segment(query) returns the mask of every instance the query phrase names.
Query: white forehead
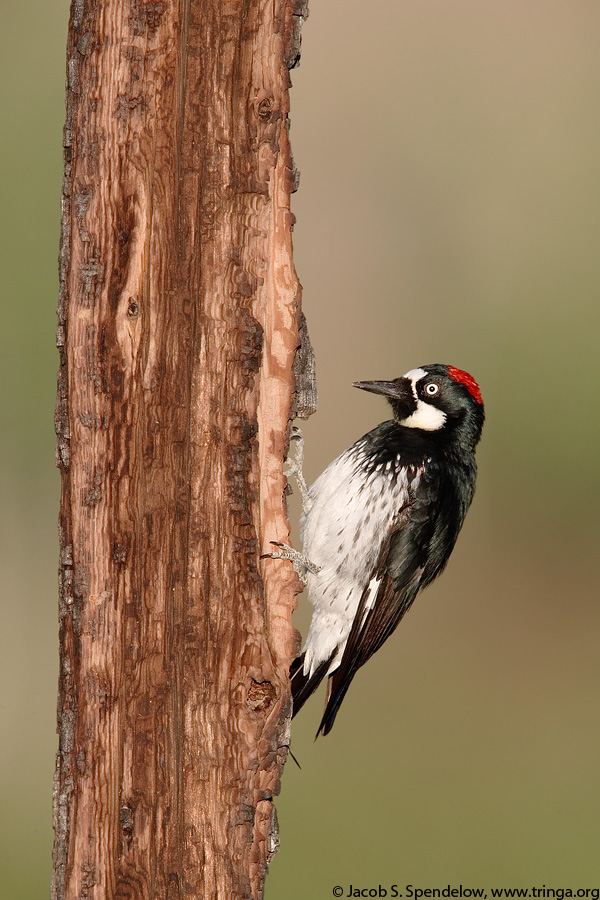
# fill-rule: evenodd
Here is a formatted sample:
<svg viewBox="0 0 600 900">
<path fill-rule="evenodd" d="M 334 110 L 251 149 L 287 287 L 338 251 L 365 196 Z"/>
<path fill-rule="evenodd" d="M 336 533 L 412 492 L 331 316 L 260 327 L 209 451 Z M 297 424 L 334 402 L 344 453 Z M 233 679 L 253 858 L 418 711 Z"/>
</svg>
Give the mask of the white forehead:
<svg viewBox="0 0 600 900">
<path fill-rule="evenodd" d="M 421 368 L 415 368 L 406 373 L 404 377 L 411 381 L 414 386 L 416 383 L 427 375 L 427 372 Z"/>
</svg>

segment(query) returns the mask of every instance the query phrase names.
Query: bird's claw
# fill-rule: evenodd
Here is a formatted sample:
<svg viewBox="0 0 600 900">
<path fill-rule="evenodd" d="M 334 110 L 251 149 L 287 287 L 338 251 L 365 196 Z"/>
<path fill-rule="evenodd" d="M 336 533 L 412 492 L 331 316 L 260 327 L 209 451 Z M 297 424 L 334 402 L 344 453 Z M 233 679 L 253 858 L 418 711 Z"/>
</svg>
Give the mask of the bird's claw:
<svg viewBox="0 0 600 900">
<path fill-rule="evenodd" d="M 310 507 L 309 491 L 303 473 L 304 447 L 304 441 L 302 432 L 300 428 L 293 425 L 290 430 L 290 441 L 297 441 L 294 454 L 288 456 L 285 462 L 284 474 L 288 479 L 292 476 L 295 478 L 300 492 L 303 511 L 307 512 Z"/>
<path fill-rule="evenodd" d="M 307 583 L 307 573 L 316 574 L 320 572 L 322 567 L 315 564 L 301 553 L 293 548 L 283 543 L 276 541 L 270 541 L 271 544 L 279 548 L 279 551 L 263 554 L 262 553 L 261 558 L 281 559 L 291 561 L 294 569 L 305 587 Z"/>
</svg>

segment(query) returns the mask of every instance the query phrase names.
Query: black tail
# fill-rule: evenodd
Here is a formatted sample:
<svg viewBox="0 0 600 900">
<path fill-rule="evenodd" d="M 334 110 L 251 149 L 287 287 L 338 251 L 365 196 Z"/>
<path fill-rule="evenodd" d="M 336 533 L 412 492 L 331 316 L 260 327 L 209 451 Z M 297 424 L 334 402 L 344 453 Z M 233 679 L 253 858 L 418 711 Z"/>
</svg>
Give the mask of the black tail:
<svg viewBox="0 0 600 900">
<path fill-rule="evenodd" d="M 313 673 L 312 675 L 306 675 L 303 671 L 303 667 L 305 654 L 303 653 L 293 660 L 290 669 L 290 675 L 292 686 L 293 711 L 292 715 L 295 716 L 309 697 L 316 689 L 325 676 L 329 663 L 328 659 L 321 663 Z"/>
<path fill-rule="evenodd" d="M 324 713 L 319 726 L 316 737 L 320 734 L 324 736 L 328 734 L 331 730 L 342 702 L 347 692 L 353 677 L 357 673 L 355 668 L 345 677 L 340 679 L 338 676 L 339 669 L 335 671 L 330 678 L 328 696 Z"/>
</svg>

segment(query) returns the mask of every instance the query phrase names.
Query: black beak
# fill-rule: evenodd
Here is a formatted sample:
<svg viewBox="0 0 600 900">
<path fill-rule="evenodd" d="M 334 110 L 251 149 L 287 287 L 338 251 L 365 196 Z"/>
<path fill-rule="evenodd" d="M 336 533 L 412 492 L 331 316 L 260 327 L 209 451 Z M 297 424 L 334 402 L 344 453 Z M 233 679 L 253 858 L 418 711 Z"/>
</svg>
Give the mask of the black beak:
<svg viewBox="0 0 600 900">
<path fill-rule="evenodd" d="M 398 379 L 394 381 L 363 381 L 353 383 L 353 387 L 373 393 L 381 395 L 398 400 L 401 390 L 404 397 L 406 391 L 402 391 L 402 386 L 398 383 L 404 379 Z"/>
<path fill-rule="evenodd" d="M 390 381 L 365 381 L 353 383 L 353 386 L 366 391 L 384 396 L 388 399 L 392 406 L 396 419 L 400 421 L 410 415 L 416 408 L 416 403 L 413 395 L 411 382 L 403 377 Z"/>
</svg>

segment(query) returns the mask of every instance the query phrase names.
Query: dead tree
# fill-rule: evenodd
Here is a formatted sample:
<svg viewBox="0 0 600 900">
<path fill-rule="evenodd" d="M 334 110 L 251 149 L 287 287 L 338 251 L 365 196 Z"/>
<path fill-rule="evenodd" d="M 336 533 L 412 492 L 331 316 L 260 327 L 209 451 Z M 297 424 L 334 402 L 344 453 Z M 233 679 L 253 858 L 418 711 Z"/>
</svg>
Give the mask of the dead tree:
<svg viewBox="0 0 600 900">
<path fill-rule="evenodd" d="M 259 559 L 271 540 L 288 541 L 283 466 L 295 388 L 293 366 L 299 341 L 300 291 L 292 260 L 290 196 L 297 182 L 288 139 L 288 71 L 298 59 L 303 0 L 94 0 L 72 0 L 69 35 L 58 342 L 61 354 L 57 411 L 58 457 L 62 478 L 60 521 L 60 628 L 59 745 L 55 789 L 55 845 L 54 900 L 260 898 L 268 861 L 278 843 L 274 802 L 289 740 L 290 693 L 287 670 L 297 642 L 290 620 L 298 584 L 289 562 Z"/>
</svg>

